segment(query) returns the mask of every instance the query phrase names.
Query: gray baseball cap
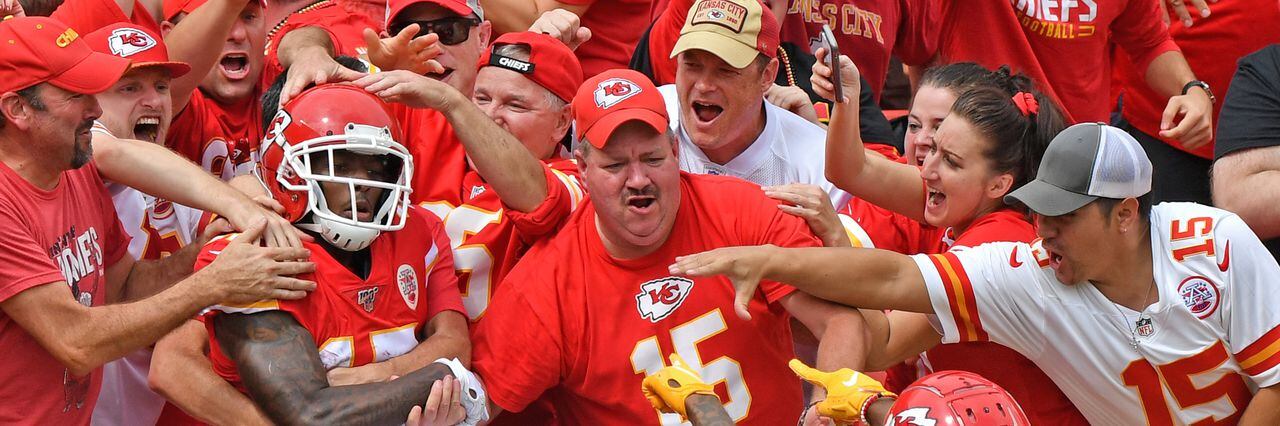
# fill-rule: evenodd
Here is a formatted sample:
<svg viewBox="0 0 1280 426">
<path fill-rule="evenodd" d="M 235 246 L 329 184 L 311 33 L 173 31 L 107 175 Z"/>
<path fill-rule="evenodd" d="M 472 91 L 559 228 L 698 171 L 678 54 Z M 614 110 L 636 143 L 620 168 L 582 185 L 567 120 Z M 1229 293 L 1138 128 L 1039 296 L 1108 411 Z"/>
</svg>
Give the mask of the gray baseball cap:
<svg viewBox="0 0 1280 426">
<path fill-rule="evenodd" d="M 1125 199 L 1140 197 L 1151 190 L 1152 164 L 1143 149 L 1135 139 L 1123 130 L 1100 123 L 1080 123 L 1063 130 L 1049 144 L 1042 159 L 1035 179 L 1005 196 L 1004 201 L 1008 204 L 1021 203 L 1037 214 L 1048 216 L 1058 216 L 1072 212 L 1099 198 Z"/>
</svg>

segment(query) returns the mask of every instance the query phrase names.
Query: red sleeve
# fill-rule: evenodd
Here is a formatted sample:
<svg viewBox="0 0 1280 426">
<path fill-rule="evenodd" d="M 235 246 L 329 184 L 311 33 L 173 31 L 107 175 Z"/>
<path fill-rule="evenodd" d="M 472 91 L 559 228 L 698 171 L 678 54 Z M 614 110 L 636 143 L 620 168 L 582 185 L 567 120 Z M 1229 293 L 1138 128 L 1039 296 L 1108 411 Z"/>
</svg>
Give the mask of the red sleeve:
<svg viewBox="0 0 1280 426">
<path fill-rule="evenodd" d="M 474 333 L 473 368 L 484 381 L 490 399 L 505 411 L 520 412 L 547 390 L 558 384 L 565 367 L 567 346 L 564 341 L 564 315 L 571 311 L 562 308 L 551 278 L 555 272 L 547 262 L 519 262 L 501 284 L 504 290 L 497 294 L 485 316 L 481 318 Z"/>
<path fill-rule="evenodd" d="M 649 35 L 649 52 L 655 87 L 675 82 L 676 61 L 670 55 L 679 36 L 688 14 L 693 4 L 693 0 L 671 0 L 664 11 L 654 22 Z"/>
<path fill-rule="evenodd" d="M 925 66 L 937 55 L 938 43 L 938 33 L 941 26 L 941 19 L 942 11 L 940 5 L 930 4 L 930 0 L 901 0 L 901 19 L 894 52 L 905 64 L 915 66 Z"/>
<path fill-rule="evenodd" d="M 451 247 L 440 219 L 429 213 L 422 210 L 414 209 L 412 211 L 428 221 L 429 234 L 433 242 L 427 257 L 427 279 L 422 290 L 426 298 L 427 307 L 426 316 L 428 320 L 441 312 L 451 310 L 467 315 L 462 302 L 453 260 Z"/>
<path fill-rule="evenodd" d="M 543 164 L 544 176 L 547 188 L 547 198 L 531 212 L 521 212 L 510 208 L 504 209 L 506 216 L 511 219 L 518 232 L 519 237 L 526 243 L 531 243 L 551 234 L 561 226 L 584 197 L 585 193 L 578 182 L 576 167 L 564 167 L 554 168 Z"/>
<path fill-rule="evenodd" d="M 16 207 L 6 202 L 0 205 L 0 235 L 6 236 L 0 239 L 0 301 L 3 301 L 27 289 L 45 284 L 65 280 L 59 268 L 49 256 L 47 250 L 37 243 L 30 227 L 21 221 Z"/>
<path fill-rule="evenodd" d="M 1180 50 L 1169 34 L 1167 26 L 1162 22 L 1157 0 L 1129 0 L 1125 8 L 1111 25 L 1109 29 L 1116 44 L 1123 48 L 1136 68 L 1144 74 L 1153 60 L 1162 53 Z"/>
</svg>

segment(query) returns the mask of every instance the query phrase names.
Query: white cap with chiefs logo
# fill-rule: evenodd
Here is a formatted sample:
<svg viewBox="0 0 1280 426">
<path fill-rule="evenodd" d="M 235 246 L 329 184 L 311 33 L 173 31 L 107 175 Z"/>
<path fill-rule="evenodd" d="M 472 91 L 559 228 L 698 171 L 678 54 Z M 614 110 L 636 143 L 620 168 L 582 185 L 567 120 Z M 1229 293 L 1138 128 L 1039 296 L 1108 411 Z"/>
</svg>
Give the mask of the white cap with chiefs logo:
<svg viewBox="0 0 1280 426">
<path fill-rule="evenodd" d="M 111 53 L 117 56 L 128 57 L 155 47 L 157 44 L 156 40 L 140 30 L 135 28 L 124 27 L 113 30 L 108 40 L 108 43 Z"/>
</svg>

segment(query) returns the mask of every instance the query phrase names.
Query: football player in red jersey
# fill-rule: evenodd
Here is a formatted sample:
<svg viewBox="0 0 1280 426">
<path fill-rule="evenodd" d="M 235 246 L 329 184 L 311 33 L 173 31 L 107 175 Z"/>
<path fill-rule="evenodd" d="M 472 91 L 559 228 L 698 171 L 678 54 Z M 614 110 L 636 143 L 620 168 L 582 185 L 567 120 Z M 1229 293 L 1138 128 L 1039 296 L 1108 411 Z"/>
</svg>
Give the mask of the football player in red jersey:
<svg viewBox="0 0 1280 426">
<path fill-rule="evenodd" d="M 467 329 L 443 225 L 437 218 L 408 204 L 412 157 L 397 141 L 401 131 L 383 102 L 353 86 L 327 85 L 308 90 L 284 106 L 268 129 L 259 174 L 275 199 L 283 205 L 285 216 L 316 239 L 305 244 L 317 262 L 317 291 L 304 300 L 293 302 L 269 300 L 242 306 L 218 305 L 204 319 L 212 335 L 210 356 L 214 371 L 248 395 L 271 421 L 283 423 L 383 423 L 402 420 L 414 405 L 426 399 L 433 382 L 453 373 L 445 363 L 433 364 L 432 359 L 469 359 Z M 326 378 L 327 369 L 375 364 L 382 366 L 384 383 L 337 387 Z M 197 262 L 197 269 L 214 257 L 232 236 L 208 244 Z"/>
</svg>

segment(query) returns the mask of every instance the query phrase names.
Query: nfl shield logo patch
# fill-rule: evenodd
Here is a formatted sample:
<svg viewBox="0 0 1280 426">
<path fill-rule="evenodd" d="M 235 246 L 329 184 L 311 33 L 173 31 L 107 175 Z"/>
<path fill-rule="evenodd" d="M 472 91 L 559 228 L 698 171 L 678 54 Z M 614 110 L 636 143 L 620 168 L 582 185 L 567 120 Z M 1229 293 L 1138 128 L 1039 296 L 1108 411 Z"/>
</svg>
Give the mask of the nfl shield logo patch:
<svg viewBox="0 0 1280 426">
<path fill-rule="evenodd" d="M 376 298 L 379 288 L 377 287 L 370 287 L 372 288 L 362 289 L 357 294 L 357 304 L 361 306 L 366 312 L 372 312 L 375 306 Z"/>
<path fill-rule="evenodd" d="M 407 306 L 412 310 L 416 310 L 418 302 L 418 281 L 416 273 L 410 265 L 402 264 L 398 269 L 396 277 L 399 291 Z"/>
</svg>

